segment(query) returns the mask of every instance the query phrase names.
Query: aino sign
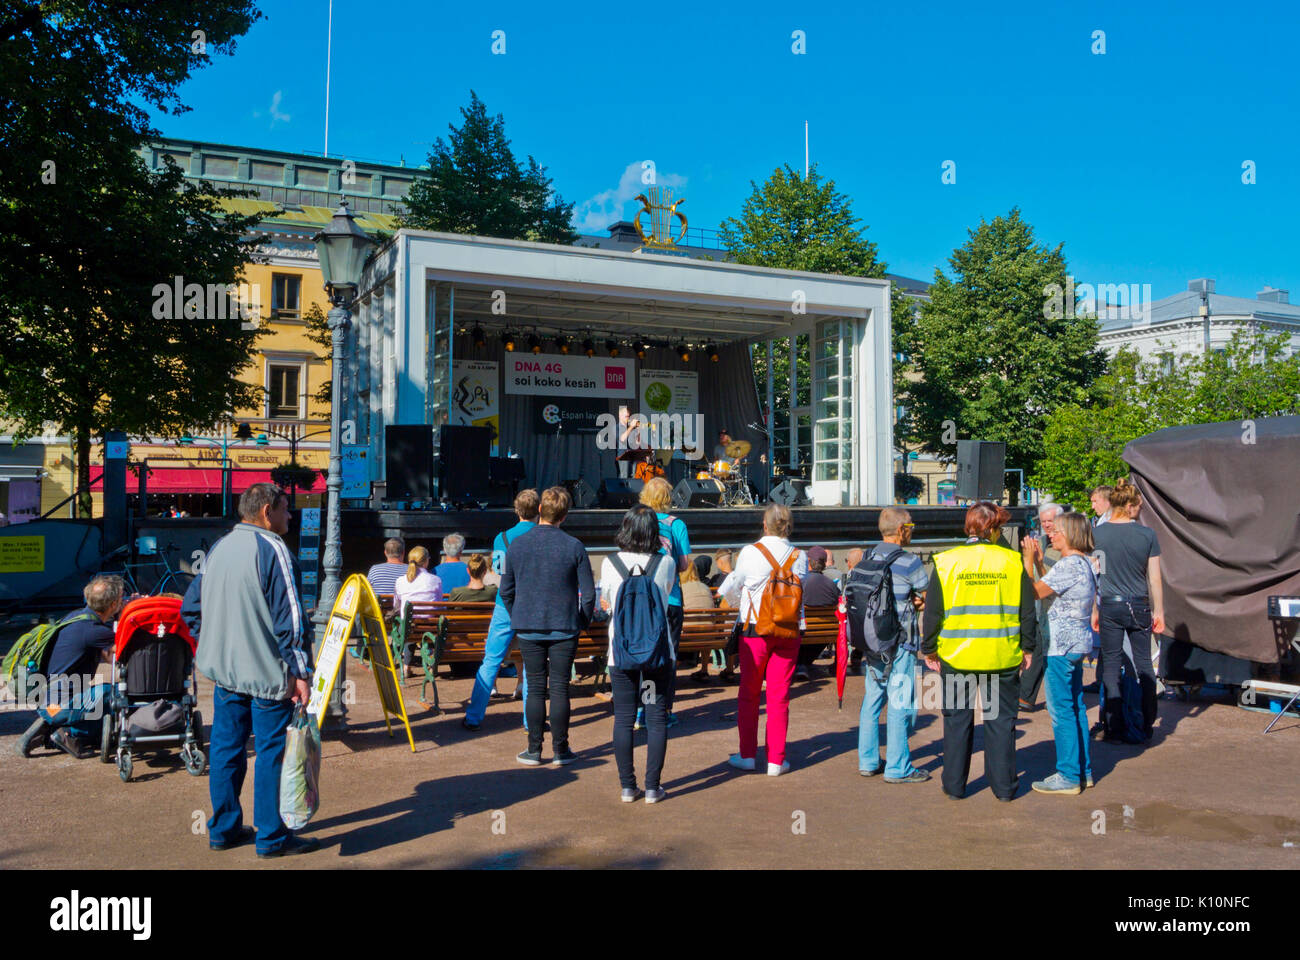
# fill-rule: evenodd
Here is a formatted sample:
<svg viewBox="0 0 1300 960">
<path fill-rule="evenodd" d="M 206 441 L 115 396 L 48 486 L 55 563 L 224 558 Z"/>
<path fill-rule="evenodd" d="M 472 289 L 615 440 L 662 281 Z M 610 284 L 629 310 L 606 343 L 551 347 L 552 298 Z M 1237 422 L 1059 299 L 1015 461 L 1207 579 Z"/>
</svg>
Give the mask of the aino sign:
<svg viewBox="0 0 1300 960">
<path fill-rule="evenodd" d="M 633 397 L 634 391 L 633 360 L 540 354 L 523 356 L 506 355 L 504 393 L 520 395 L 611 398 Z"/>
</svg>

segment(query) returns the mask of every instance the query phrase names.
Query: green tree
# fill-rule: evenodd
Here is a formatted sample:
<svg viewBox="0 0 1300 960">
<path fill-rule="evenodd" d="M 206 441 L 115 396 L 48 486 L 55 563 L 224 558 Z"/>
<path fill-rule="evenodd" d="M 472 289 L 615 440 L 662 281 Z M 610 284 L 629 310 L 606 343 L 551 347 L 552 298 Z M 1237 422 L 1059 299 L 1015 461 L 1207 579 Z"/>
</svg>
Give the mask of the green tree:
<svg viewBox="0 0 1300 960">
<path fill-rule="evenodd" d="M 1086 509 L 1088 489 L 1129 473 L 1121 455 L 1127 442 L 1166 427 L 1300 414 L 1300 356 L 1289 356 L 1289 335 L 1239 331 L 1220 353 L 1194 352 L 1142 360 L 1136 352 L 1126 349 L 1118 353 L 1097 385 L 1098 398 L 1092 403 L 1075 402 L 1058 408 L 1048 419 L 1044 435 L 1044 453 L 1033 470 L 1030 482 L 1081 509 Z"/>
<path fill-rule="evenodd" d="M 511 150 L 501 113 L 490 118 L 483 103 L 472 90 L 469 108 L 460 108 L 464 123 L 458 128 L 449 124 L 449 144 L 439 137 L 428 157 L 429 173 L 415 178 L 406 201 L 406 213 L 400 218 L 403 227 L 571 245 L 578 237 L 571 227 L 573 203 L 565 204 L 544 170 L 531 155 L 522 169 Z"/>
<path fill-rule="evenodd" d="M 1066 284 L 1066 263 L 1060 243 L 1053 249 L 1036 243 L 1031 227 L 1014 207 L 1008 214 L 979 224 L 949 260 L 952 279 L 937 268 L 929 302 L 922 303 L 916 326 L 915 371 L 921 376 L 910 388 L 916 435 L 925 450 L 949 459 L 956 455 L 955 438 L 1006 442 L 1008 468 L 1029 468 L 1043 455 L 1043 430 L 1048 416 L 1062 404 L 1090 400 L 1092 386 L 1105 369 L 1105 355 L 1097 349 L 1097 320 L 1080 316 L 1059 316 L 1046 306 L 1052 284 Z"/>
<path fill-rule="evenodd" d="M 146 4 L 65 0 L 8 4 L 0 19 L 0 267 L 6 278 L 0 293 L 0 416 L 10 421 L 19 440 L 50 424 L 74 437 L 80 487 L 88 488 L 90 440 L 113 428 L 133 434 L 178 435 L 194 425 L 211 424 L 260 392 L 233 379 L 247 364 L 259 331 L 242 329 L 238 310 L 232 319 L 220 294 L 194 314 L 160 317 L 158 288 L 181 276 L 184 284 L 227 286 L 238 282 L 255 240 L 246 236 L 256 219 L 223 214 L 220 201 L 236 194 L 188 185 L 173 163 L 160 173 L 150 172 L 136 151 L 152 135 L 146 108 L 183 112 L 175 89 L 214 53 L 230 53 L 236 41 L 260 16 L 253 4 L 239 0 L 159 0 Z M 80 503 L 89 512 L 89 494 Z"/>
</svg>

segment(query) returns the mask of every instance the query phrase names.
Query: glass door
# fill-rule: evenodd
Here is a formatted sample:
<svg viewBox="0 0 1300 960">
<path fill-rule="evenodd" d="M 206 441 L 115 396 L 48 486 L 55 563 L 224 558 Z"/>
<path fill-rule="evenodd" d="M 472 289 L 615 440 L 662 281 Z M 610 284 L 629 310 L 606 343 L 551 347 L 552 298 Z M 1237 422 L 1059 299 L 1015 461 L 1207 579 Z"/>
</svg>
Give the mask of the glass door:
<svg viewBox="0 0 1300 960">
<path fill-rule="evenodd" d="M 815 502 L 821 506 L 851 503 L 853 448 L 854 323 L 849 319 L 820 320 L 815 327 L 813 386 L 815 397 L 815 426 L 813 484 Z"/>
</svg>

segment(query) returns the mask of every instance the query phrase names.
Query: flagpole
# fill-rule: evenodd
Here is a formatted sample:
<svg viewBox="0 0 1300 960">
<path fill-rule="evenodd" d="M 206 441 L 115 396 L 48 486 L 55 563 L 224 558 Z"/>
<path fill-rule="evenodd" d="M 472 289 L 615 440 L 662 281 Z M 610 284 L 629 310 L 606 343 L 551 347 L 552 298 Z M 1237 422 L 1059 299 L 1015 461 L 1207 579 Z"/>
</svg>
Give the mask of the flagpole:
<svg viewBox="0 0 1300 960">
<path fill-rule="evenodd" d="M 329 107 L 330 84 L 332 41 L 332 16 L 333 0 L 329 0 L 329 10 L 327 40 L 327 70 L 325 98 L 324 152 L 324 156 L 328 157 L 328 141 Z"/>
<path fill-rule="evenodd" d="M 805 121 L 805 179 L 807 179 L 809 171 L 809 158 L 808 135 L 808 121 Z"/>
</svg>

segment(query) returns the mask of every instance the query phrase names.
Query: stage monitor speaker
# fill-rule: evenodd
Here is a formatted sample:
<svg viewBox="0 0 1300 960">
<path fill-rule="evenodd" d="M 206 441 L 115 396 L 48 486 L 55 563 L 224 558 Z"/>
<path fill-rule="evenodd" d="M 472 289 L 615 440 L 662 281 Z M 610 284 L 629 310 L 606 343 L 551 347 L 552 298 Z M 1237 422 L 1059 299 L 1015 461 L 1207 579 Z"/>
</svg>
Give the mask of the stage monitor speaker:
<svg viewBox="0 0 1300 960">
<path fill-rule="evenodd" d="M 796 478 L 785 478 L 771 490 L 770 501 L 788 506 L 805 506 L 811 503 L 807 493 L 809 481 Z"/>
<path fill-rule="evenodd" d="M 567 480 L 564 485 L 569 492 L 572 500 L 572 509 L 586 510 L 595 507 L 597 500 L 597 495 L 583 478 Z"/>
<path fill-rule="evenodd" d="M 673 491 L 673 507 L 678 509 L 720 507 L 723 494 L 715 481 L 706 479 L 687 478 L 679 482 Z"/>
<path fill-rule="evenodd" d="M 433 434 L 431 425 L 389 425 L 385 427 L 385 499 L 404 501 L 431 498 L 433 494 Z"/>
<path fill-rule="evenodd" d="M 442 425 L 440 429 L 439 464 L 440 496 L 454 501 L 485 498 L 489 489 L 490 450 L 492 431 L 490 427 Z"/>
<path fill-rule="evenodd" d="M 999 501 L 1003 499 L 1005 487 L 1005 443 L 971 440 L 958 440 L 957 463 L 956 497 L 962 499 Z"/>
<path fill-rule="evenodd" d="M 599 504 L 602 509 L 627 509 L 639 502 L 639 497 L 645 483 L 638 479 L 630 479 L 615 477 L 602 479 L 599 491 Z"/>
</svg>

